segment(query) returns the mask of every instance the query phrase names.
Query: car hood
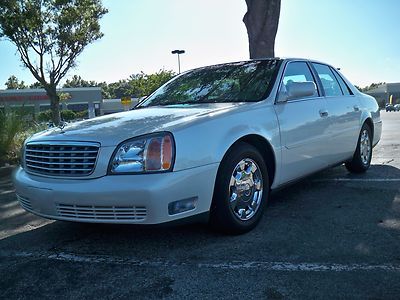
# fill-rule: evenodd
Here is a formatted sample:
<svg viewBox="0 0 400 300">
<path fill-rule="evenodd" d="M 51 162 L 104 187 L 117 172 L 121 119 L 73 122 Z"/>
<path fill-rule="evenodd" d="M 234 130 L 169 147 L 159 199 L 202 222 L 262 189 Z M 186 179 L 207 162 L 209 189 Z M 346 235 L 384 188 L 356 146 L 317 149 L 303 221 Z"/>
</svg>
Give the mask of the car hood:
<svg viewBox="0 0 400 300">
<path fill-rule="evenodd" d="M 182 105 L 175 105 L 159 107 L 153 107 L 143 108 L 125 112 L 112 114 L 69 124 L 63 128 L 52 128 L 34 135 L 27 141 L 91 141 L 100 142 L 102 146 L 114 146 L 127 139 L 145 134 L 161 131 L 172 131 L 183 126 L 186 126 L 197 120 L 206 119 L 216 114 L 227 112 L 241 105 L 240 103 L 214 103 L 212 104 Z"/>
</svg>

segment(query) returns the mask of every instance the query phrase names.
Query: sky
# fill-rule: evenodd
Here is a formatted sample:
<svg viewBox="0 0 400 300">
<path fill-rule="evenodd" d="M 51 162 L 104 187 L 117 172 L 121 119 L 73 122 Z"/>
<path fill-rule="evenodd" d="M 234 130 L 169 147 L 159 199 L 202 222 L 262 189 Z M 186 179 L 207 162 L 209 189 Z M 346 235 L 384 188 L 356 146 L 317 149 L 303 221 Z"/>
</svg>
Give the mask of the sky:
<svg viewBox="0 0 400 300">
<path fill-rule="evenodd" d="M 171 50 L 183 49 L 187 52 L 181 56 L 181 69 L 186 70 L 201 66 L 227 62 L 245 60 L 249 58 L 247 31 L 242 19 L 246 11 L 246 0 L 103 0 L 104 5 L 110 12 L 101 19 L 101 27 L 104 37 L 88 46 L 78 58 L 77 67 L 69 71 L 66 79 L 76 74 L 87 80 L 114 82 L 139 72 L 152 73 L 162 69 L 177 71 L 177 56 L 171 54 Z M 373 82 L 400 82 L 400 0 L 282 0 L 281 13 L 275 47 L 275 55 L 279 57 L 296 57 L 316 59 L 340 68 L 346 77 L 355 84 L 363 87 Z M 5 40 L 0 40 L 0 88 L 6 88 L 4 84 L 9 76 L 13 75 L 29 84 L 35 81 L 29 71 L 23 67 L 14 45 Z"/>
</svg>

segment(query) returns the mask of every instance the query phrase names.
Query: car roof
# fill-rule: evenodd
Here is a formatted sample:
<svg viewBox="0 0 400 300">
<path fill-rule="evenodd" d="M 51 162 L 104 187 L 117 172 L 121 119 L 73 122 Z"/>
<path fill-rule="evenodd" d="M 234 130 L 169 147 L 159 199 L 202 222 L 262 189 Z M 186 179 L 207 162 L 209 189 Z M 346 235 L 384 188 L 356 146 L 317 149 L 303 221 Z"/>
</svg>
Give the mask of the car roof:
<svg viewBox="0 0 400 300">
<path fill-rule="evenodd" d="M 291 57 L 267 57 L 263 58 L 259 58 L 246 60 L 229 62 L 212 65 L 209 66 L 216 66 L 220 65 L 229 64 L 243 63 L 255 61 L 275 60 L 280 60 L 285 62 L 294 61 L 304 61 L 313 63 L 317 63 L 326 65 L 336 68 L 331 65 L 325 62 L 319 61 L 319 60 L 303 58 Z"/>
<path fill-rule="evenodd" d="M 222 63 L 210 65 L 203 66 L 187 70 L 181 73 L 182 74 L 192 71 L 204 68 L 211 67 L 221 66 L 230 64 L 234 64 L 247 63 L 255 61 L 262 61 L 273 60 L 285 62 L 296 61 L 303 61 L 313 63 L 323 64 L 331 67 L 335 69 L 340 70 L 340 68 L 337 68 L 327 63 L 312 59 L 301 58 L 289 57 L 264 57 L 266 58 L 247 59 L 249 60 L 235 61 Z"/>
<path fill-rule="evenodd" d="M 339 69 L 335 67 L 328 63 L 313 59 L 299 58 L 289 57 L 291 58 L 284 57 L 286 58 L 281 58 L 282 60 L 287 61 L 308 61 L 306 62 L 321 64 L 329 66 L 335 69 Z"/>
</svg>

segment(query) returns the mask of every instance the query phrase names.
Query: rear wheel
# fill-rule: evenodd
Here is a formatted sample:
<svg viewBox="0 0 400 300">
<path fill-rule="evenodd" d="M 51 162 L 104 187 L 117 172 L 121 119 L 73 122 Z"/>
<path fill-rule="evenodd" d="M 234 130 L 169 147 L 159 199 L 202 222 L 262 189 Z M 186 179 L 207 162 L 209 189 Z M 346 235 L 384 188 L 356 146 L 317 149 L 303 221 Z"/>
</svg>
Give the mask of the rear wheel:
<svg viewBox="0 0 400 300">
<path fill-rule="evenodd" d="M 211 223 L 216 229 L 233 234 L 238 234 L 246 232 L 255 227 L 261 218 L 269 193 L 269 181 L 267 169 L 263 158 L 256 148 L 246 143 L 241 143 L 229 152 L 222 162 L 218 172 L 211 210 Z"/>
<path fill-rule="evenodd" d="M 356 173 L 362 173 L 366 171 L 370 166 L 372 155 L 372 135 L 370 127 L 366 123 L 362 127 L 359 137 L 356 150 L 351 161 L 345 163 L 346 168 L 351 172 Z"/>
</svg>

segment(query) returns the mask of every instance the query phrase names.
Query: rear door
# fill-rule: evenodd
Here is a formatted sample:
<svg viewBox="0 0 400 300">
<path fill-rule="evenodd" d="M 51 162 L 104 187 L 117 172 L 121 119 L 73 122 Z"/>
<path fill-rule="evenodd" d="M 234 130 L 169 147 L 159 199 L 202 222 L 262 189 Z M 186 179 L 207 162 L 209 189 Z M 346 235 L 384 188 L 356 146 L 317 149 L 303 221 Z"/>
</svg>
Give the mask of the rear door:
<svg viewBox="0 0 400 300">
<path fill-rule="evenodd" d="M 330 142 L 330 152 L 327 158 L 330 164 L 334 164 L 351 158 L 356 148 L 360 127 L 361 112 L 358 100 L 353 94 L 338 72 L 329 66 L 318 63 L 312 63 L 322 86 L 325 97 L 328 119 L 330 122 L 329 128 Z"/>
<path fill-rule="evenodd" d="M 313 96 L 312 96 L 276 103 L 274 107 L 276 112 L 280 127 L 282 151 L 281 180 L 282 183 L 288 182 L 308 174 L 325 167 L 328 165 L 325 157 L 329 151 L 329 147 L 327 146 L 329 121 L 327 120 L 325 99 L 317 88 Z M 293 82 L 316 81 L 307 62 L 303 61 L 292 61 L 287 64 L 280 83 L 280 88 L 284 88 Z"/>
</svg>

